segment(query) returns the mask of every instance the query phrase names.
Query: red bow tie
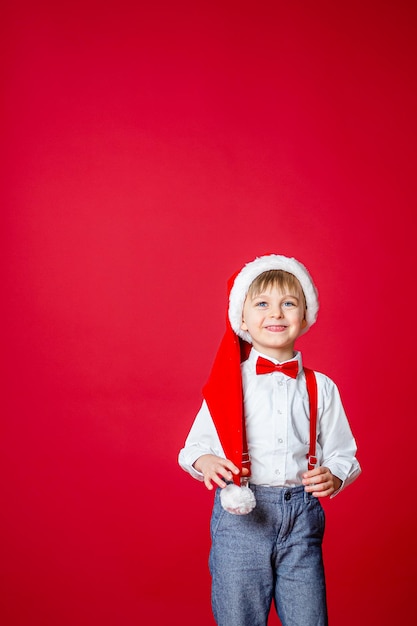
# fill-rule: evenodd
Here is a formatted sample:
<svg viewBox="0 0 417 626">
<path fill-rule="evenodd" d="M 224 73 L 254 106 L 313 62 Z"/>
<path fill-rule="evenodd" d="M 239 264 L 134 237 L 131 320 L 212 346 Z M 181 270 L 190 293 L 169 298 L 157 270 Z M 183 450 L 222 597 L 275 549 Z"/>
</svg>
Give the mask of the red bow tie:
<svg viewBox="0 0 417 626">
<path fill-rule="evenodd" d="M 290 377 L 296 379 L 298 372 L 298 361 L 292 361 L 282 364 L 275 364 L 268 360 L 260 356 L 259 356 L 257 360 L 256 367 L 256 374 L 266 374 L 277 371 L 282 373 Z"/>
</svg>

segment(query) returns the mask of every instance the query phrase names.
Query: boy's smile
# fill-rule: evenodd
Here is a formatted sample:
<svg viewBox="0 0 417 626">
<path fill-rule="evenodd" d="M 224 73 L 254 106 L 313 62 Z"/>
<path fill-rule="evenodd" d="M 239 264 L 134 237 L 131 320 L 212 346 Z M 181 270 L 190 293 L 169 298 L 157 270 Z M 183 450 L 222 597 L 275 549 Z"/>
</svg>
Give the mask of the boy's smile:
<svg viewBox="0 0 417 626">
<path fill-rule="evenodd" d="M 270 286 L 262 292 L 246 298 L 243 310 L 243 318 L 241 328 L 250 334 L 254 348 L 260 352 L 281 362 L 293 358 L 294 354 L 294 343 L 306 325 L 303 294 L 295 291 L 283 291 L 275 286 Z"/>
</svg>

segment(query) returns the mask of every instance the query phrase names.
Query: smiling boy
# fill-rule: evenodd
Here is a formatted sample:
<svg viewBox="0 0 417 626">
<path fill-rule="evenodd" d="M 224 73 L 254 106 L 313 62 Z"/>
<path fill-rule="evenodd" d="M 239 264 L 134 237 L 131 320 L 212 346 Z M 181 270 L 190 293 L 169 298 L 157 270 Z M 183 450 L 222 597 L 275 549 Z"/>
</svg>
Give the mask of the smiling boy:
<svg viewBox="0 0 417 626">
<path fill-rule="evenodd" d="M 306 268 L 294 259 L 278 255 L 267 255 L 250 262 L 231 280 L 226 331 L 204 391 L 204 400 L 179 457 L 180 465 L 210 490 L 217 486 L 211 522 L 212 546 L 210 556 L 213 612 L 218 626 L 265 626 L 273 599 L 283 626 L 326 626 L 327 614 L 322 548 L 325 516 L 319 498 L 336 495 L 359 475 L 360 467 L 356 457 L 356 444 L 351 432 L 336 385 L 325 374 L 313 373 L 315 392 L 307 382 L 307 370 L 303 365 L 301 353 L 295 350 L 295 342 L 316 320 L 318 309 L 317 291 Z M 249 476 L 249 489 L 256 499 L 256 507 L 245 515 L 233 515 L 222 507 L 221 493 L 232 480 L 235 484 Z M 317 427 L 314 431 L 314 455 L 311 455 L 311 425 L 317 417 Z M 317 397 L 317 415 L 311 412 L 315 393 Z M 317 462 L 308 467 L 307 457 Z M 248 452 L 251 464 L 244 463 Z"/>
</svg>

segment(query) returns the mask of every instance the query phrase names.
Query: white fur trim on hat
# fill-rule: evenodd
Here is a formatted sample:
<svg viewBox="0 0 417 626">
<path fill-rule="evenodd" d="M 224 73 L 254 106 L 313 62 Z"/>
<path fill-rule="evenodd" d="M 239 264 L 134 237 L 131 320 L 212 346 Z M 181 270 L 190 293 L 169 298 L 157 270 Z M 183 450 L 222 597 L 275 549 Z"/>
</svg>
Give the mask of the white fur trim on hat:
<svg viewBox="0 0 417 626">
<path fill-rule="evenodd" d="M 302 334 L 306 332 L 315 322 L 317 317 L 319 307 L 317 290 L 307 269 L 298 261 L 294 258 L 291 258 L 280 255 L 271 254 L 265 256 L 257 257 L 254 261 L 247 263 L 234 280 L 233 286 L 230 292 L 228 314 L 230 323 L 234 332 L 247 342 L 253 343 L 249 333 L 241 329 L 243 308 L 248 291 L 253 281 L 261 274 L 270 270 L 282 270 L 292 274 L 299 280 L 304 293 L 307 305 L 306 316 L 307 326 L 303 329 Z"/>
</svg>

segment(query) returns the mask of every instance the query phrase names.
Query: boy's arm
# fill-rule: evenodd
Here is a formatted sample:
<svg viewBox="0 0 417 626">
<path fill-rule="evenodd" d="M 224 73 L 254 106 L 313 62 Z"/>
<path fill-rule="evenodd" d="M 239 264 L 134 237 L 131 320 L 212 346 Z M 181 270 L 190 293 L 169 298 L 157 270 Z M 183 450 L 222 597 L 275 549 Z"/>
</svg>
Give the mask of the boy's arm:
<svg viewBox="0 0 417 626">
<path fill-rule="evenodd" d="M 202 471 L 200 471 L 200 463 L 196 468 L 196 462 L 202 457 L 206 455 L 211 455 L 226 461 L 225 456 L 209 411 L 206 402 L 204 401 L 195 419 L 184 445 L 179 454 L 178 460 L 181 467 L 186 471 L 194 478 L 201 481 L 205 479 Z"/>
<path fill-rule="evenodd" d="M 303 474 L 303 481 L 307 491 L 311 492 L 316 497 L 334 496 L 357 478 L 362 471 L 356 457 L 357 447 L 337 387 L 333 381 L 324 375 L 316 374 L 318 384 L 321 388 L 319 392 L 319 417 L 318 440 L 318 452 L 320 460 L 320 466 Z"/>
</svg>

